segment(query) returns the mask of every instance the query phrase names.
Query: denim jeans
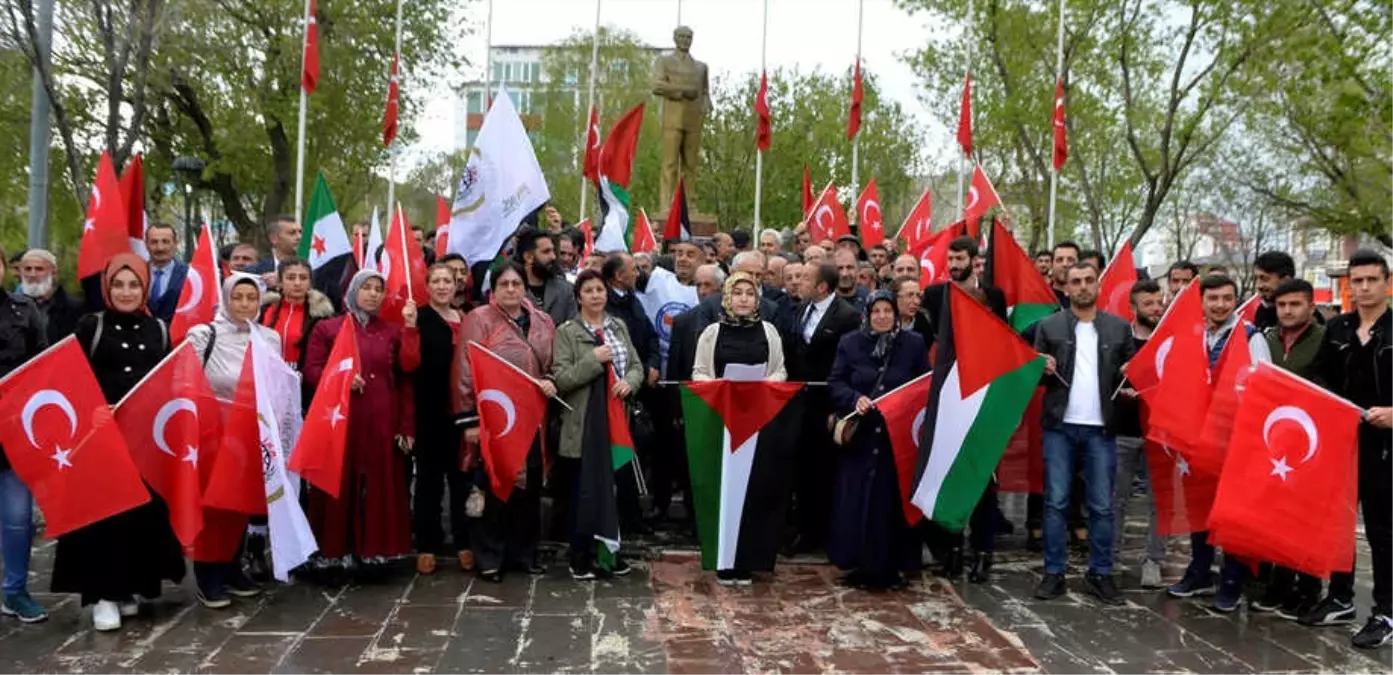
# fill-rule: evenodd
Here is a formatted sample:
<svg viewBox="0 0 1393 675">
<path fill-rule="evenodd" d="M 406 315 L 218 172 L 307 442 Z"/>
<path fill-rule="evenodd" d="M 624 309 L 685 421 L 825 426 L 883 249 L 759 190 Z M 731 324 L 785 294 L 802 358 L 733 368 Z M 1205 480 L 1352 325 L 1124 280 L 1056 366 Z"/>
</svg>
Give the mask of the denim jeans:
<svg viewBox="0 0 1393 675">
<path fill-rule="evenodd" d="M 1206 583 L 1212 579 L 1212 570 L 1216 554 L 1216 548 L 1208 542 L 1208 531 L 1191 533 L 1192 556 L 1185 575 L 1192 576 L 1200 583 Z M 1221 585 L 1242 585 L 1247 577 L 1248 570 L 1241 562 L 1231 556 L 1225 555 L 1221 571 L 1220 581 Z"/>
<path fill-rule="evenodd" d="M 1113 569 L 1114 526 L 1112 512 L 1113 486 L 1116 470 L 1116 451 L 1114 438 L 1106 434 L 1102 427 L 1063 423 L 1059 427 L 1044 430 L 1043 437 L 1045 506 L 1042 536 L 1046 574 L 1064 574 L 1067 568 L 1067 547 L 1066 512 L 1069 503 L 1076 456 L 1082 460 L 1089 541 L 1089 572 L 1111 576 Z"/>
<path fill-rule="evenodd" d="M 26 591 L 32 540 L 34 533 L 32 518 L 32 496 L 13 470 L 0 471 L 0 553 L 3 557 L 3 593 L 7 595 Z"/>
</svg>

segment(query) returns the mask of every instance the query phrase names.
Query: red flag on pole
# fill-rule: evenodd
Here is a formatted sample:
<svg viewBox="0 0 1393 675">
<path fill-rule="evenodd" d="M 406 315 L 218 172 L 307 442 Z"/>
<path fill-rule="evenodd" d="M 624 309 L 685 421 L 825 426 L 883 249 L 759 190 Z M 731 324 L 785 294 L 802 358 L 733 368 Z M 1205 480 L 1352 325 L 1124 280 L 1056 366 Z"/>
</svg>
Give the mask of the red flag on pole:
<svg viewBox="0 0 1393 675">
<path fill-rule="evenodd" d="M 516 367 L 476 343 L 467 344 L 467 355 L 472 373 L 477 412 L 479 419 L 481 453 L 494 495 L 503 501 L 507 501 L 544 417 L 546 401 L 535 381 Z"/>
<path fill-rule="evenodd" d="M 429 300 L 425 281 L 425 264 L 421 248 L 398 203 L 383 248 L 381 260 L 381 271 L 386 280 L 386 296 L 380 313 L 385 320 L 400 323 L 402 310 L 407 299 L 412 299 L 418 308 L 424 307 Z"/>
<path fill-rule="evenodd" d="M 691 237 L 690 221 L 685 196 L 683 179 L 679 177 L 677 186 L 674 192 L 672 202 L 664 226 L 664 242 L 689 241 Z"/>
<path fill-rule="evenodd" d="M 968 224 L 968 234 L 975 239 L 980 239 L 980 219 L 990 208 L 1000 205 L 1000 199 L 990 181 L 981 167 L 977 164 L 974 168 L 963 217 Z"/>
<path fill-rule="evenodd" d="M 443 196 L 436 195 L 435 239 L 434 248 L 441 257 L 447 251 L 450 233 L 451 212 L 450 205 Z"/>
<path fill-rule="evenodd" d="M 1204 316 L 1198 284 L 1193 282 L 1182 291 L 1163 316 L 1147 342 L 1123 368 L 1129 382 L 1151 409 L 1151 421 L 1146 430 L 1146 438 L 1192 457 L 1200 429 L 1194 421 L 1203 419 L 1211 398 L 1207 354 L 1204 336 Z"/>
<path fill-rule="evenodd" d="M 89 199 L 85 223 L 80 242 L 77 276 L 82 278 L 101 273 L 109 259 L 116 254 L 130 251 L 127 221 L 128 215 L 110 153 L 104 151 L 101 156 Z"/>
<path fill-rule="evenodd" d="M 854 68 L 853 81 L 847 131 L 847 140 L 853 140 L 858 133 L 861 123 L 862 102 L 864 96 L 859 57 Z"/>
<path fill-rule="evenodd" d="M 643 208 L 638 208 L 631 251 L 635 253 L 652 253 L 656 251 L 657 245 L 650 221 Z"/>
<path fill-rule="evenodd" d="M 593 227 L 589 218 L 585 218 L 576 225 L 577 229 L 583 233 L 584 237 L 584 243 L 580 258 L 581 264 L 593 254 L 594 250 L 594 242 Z"/>
<path fill-rule="evenodd" d="M 842 236 L 850 234 L 850 225 L 844 209 L 838 198 L 835 186 L 830 182 L 824 189 L 815 202 L 808 216 L 808 229 L 812 237 L 813 243 L 818 243 L 824 240 L 835 240 Z"/>
<path fill-rule="evenodd" d="M 191 327 L 211 322 L 219 305 L 221 284 L 217 262 L 208 225 L 204 224 L 200 231 L 199 238 L 179 297 L 179 301 L 171 321 L 170 330 L 171 343 L 176 344 L 182 341 Z"/>
<path fill-rule="evenodd" d="M 1057 79 L 1053 115 L 1053 165 L 1054 171 L 1059 172 L 1067 161 L 1068 152 L 1067 145 L 1067 135 L 1064 100 L 1064 90 L 1062 79 Z"/>
<path fill-rule="evenodd" d="M 1151 478 L 1157 521 L 1157 534 L 1161 536 L 1174 536 L 1206 531 L 1219 480 L 1218 476 L 1194 471 L 1185 457 L 1167 446 L 1147 440 L 1144 450 Z"/>
<path fill-rule="evenodd" d="M 199 463 L 212 461 L 216 454 L 222 432 L 221 408 L 207 380 L 203 366 L 191 343 L 183 342 L 136 386 L 116 407 L 115 417 L 142 477 L 166 502 L 173 531 L 183 546 L 192 547 L 203 526 L 202 492 Z"/>
<path fill-rule="evenodd" d="M 1199 422 L 1200 430 L 1191 460 L 1198 470 L 1209 475 L 1218 476 L 1223 466 L 1244 384 L 1251 372 L 1253 360 L 1246 335 L 1245 324 L 1241 321 L 1235 326 L 1233 335 L 1227 341 L 1214 369 L 1214 384 L 1210 401 L 1204 417 Z"/>
<path fill-rule="evenodd" d="M 261 439 L 261 425 L 257 411 L 257 392 L 254 370 L 253 345 L 248 343 L 233 400 L 228 406 L 221 444 L 213 462 L 209 478 L 204 484 L 204 506 L 213 509 L 253 515 L 265 514 L 267 510 Z"/>
<path fill-rule="evenodd" d="M 51 539 L 149 502 L 150 497 L 84 352 L 75 337 L 69 336 L 0 380 L 0 441 L 16 474 L 29 489 L 47 519 L 45 535 Z"/>
<path fill-rule="evenodd" d="M 957 131 L 957 141 L 965 156 L 971 157 L 973 148 L 971 93 L 971 76 L 969 72 L 965 78 L 960 110 L 960 116 Z"/>
<path fill-rule="evenodd" d="M 766 73 L 762 71 L 760 85 L 755 102 L 755 110 L 757 118 L 757 126 L 756 141 L 757 147 L 761 152 L 766 151 L 770 148 L 772 139 L 772 131 L 771 114 L 767 101 L 768 82 Z"/>
<path fill-rule="evenodd" d="M 1125 319 L 1130 322 L 1135 318 L 1130 299 L 1130 291 L 1138 279 L 1130 240 L 1124 244 L 1105 271 L 1103 271 L 1099 282 L 1100 286 L 1098 305 L 1104 311 Z"/>
<path fill-rule="evenodd" d="M 859 228 L 863 247 L 867 248 L 884 243 L 883 219 L 875 179 L 872 177 L 858 199 Z"/>
<path fill-rule="evenodd" d="M 806 219 L 810 212 L 813 204 L 814 198 L 812 191 L 812 187 L 809 166 L 805 163 L 803 175 L 802 188 L 802 209 L 805 219 Z"/>
<path fill-rule="evenodd" d="M 141 154 L 135 154 L 127 165 L 119 180 L 122 199 L 127 211 L 126 221 L 131 249 L 148 260 L 148 253 L 145 248 L 144 237 L 147 221 L 145 206 L 143 163 Z"/>
<path fill-rule="evenodd" d="M 923 512 L 911 502 L 915 469 L 920 453 L 920 430 L 925 420 L 929 395 L 932 384 L 932 373 L 926 373 L 875 400 L 876 409 L 881 413 L 890 438 L 905 520 L 911 527 L 923 519 Z"/>
<path fill-rule="evenodd" d="M 320 73 L 320 61 L 318 47 L 317 8 L 317 0 L 308 0 L 308 10 L 305 20 L 305 35 L 302 74 L 302 90 L 309 95 L 315 93 Z"/>
<path fill-rule="evenodd" d="M 930 191 L 926 189 L 906 217 L 896 236 L 905 242 L 907 251 L 916 249 L 920 243 L 926 241 L 932 234 L 931 216 L 932 212 L 932 199 Z"/>
<path fill-rule="evenodd" d="M 1237 308 L 1236 312 L 1242 320 L 1252 323 L 1256 323 L 1256 317 L 1261 301 L 1261 296 L 1256 294 Z"/>
<path fill-rule="evenodd" d="M 599 181 L 598 170 L 599 156 L 601 144 L 597 106 L 592 105 L 590 112 L 586 136 L 586 146 L 583 161 L 583 176 L 598 186 Z"/>
<path fill-rule="evenodd" d="M 398 130 L 399 95 L 399 53 L 394 53 L 389 78 L 388 94 L 384 116 L 383 141 L 385 146 L 390 147 L 397 136 Z"/>
<path fill-rule="evenodd" d="M 346 449 L 348 425 L 347 421 L 351 411 L 351 386 L 361 367 L 353 317 L 345 317 L 342 322 L 323 373 L 319 380 L 302 429 L 288 463 L 289 470 L 296 472 L 313 485 L 338 500 L 343 486 L 343 465 Z"/>
<path fill-rule="evenodd" d="M 596 167 L 598 175 L 611 183 L 626 187 L 629 185 L 638 137 L 641 129 L 645 104 L 641 102 L 625 113 L 612 127 L 599 151 Z"/>
<path fill-rule="evenodd" d="M 931 236 L 917 253 L 911 250 L 919 259 L 921 274 L 921 287 L 926 288 L 932 284 L 950 281 L 950 273 L 947 260 L 948 248 L 948 243 L 965 232 L 965 223 L 959 222 Z"/>
</svg>

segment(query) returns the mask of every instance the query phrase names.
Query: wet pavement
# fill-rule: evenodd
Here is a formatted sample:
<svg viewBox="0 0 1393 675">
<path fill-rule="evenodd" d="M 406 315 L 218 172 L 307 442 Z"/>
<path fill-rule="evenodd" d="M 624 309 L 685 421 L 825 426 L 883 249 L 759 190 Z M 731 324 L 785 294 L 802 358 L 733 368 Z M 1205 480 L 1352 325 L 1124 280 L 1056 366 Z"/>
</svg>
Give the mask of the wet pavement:
<svg viewBox="0 0 1393 675">
<path fill-rule="evenodd" d="M 1393 648 L 1364 653 L 1348 645 L 1356 625 L 1312 630 L 1268 615 L 1218 614 L 1199 602 L 1166 599 L 1160 591 L 1137 588 L 1135 569 L 1120 569 L 1119 582 L 1129 602 L 1108 608 L 1082 592 L 1081 578 L 1071 575 L 1068 597 L 1042 603 L 1029 597 L 1040 575 L 1040 556 L 1023 551 L 1018 537 L 1004 537 L 991 584 L 950 583 L 926 574 L 902 592 L 875 594 L 838 587 L 836 569 L 812 560 L 782 561 L 776 575 L 747 588 L 726 588 L 700 570 L 695 554 L 659 541 L 635 552 L 644 555 L 628 578 L 588 583 L 572 582 L 560 563 L 540 577 L 513 574 L 497 585 L 481 582 L 443 563 L 435 575 L 419 576 L 405 559 L 378 583 L 329 587 L 299 582 L 274 587 L 265 596 L 221 610 L 204 609 L 193 600 L 191 580 L 168 590 L 146 613 L 114 633 L 96 633 L 74 597 L 34 593 L 53 615 L 46 623 L 26 627 L 11 619 L 0 620 L 0 672 L 351 672 L 374 673 L 485 672 L 1341 672 L 1393 672 Z M 36 547 L 30 589 L 47 590 L 54 546 L 45 540 Z M 1137 562 L 1142 524 L 1133 522 L 1119 565 Z M 1173 542 L 1166 576 L 1178 577 L 1186 560 L 1182 542 Z M 1369 603 L 1368 574 L 1359 575 L 1361 624 Z M 1070 573 L 1082 573 L 1083 557 L 1075 552 Z M 1361 546 L 1360 565 L 1368 570 L 1367 547 Z"/>
</svg>

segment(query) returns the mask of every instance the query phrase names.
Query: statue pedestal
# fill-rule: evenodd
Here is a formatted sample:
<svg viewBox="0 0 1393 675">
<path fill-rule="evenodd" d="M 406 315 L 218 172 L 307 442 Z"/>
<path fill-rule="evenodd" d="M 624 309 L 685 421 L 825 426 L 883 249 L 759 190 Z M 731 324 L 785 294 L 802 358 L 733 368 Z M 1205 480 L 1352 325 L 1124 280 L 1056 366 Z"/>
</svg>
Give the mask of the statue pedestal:
<svg viewBox="0 0 1393 675">
<path fill-rule="evenodd" d="M 707 238 L 713 236 L 718 230 L 718 223 L 715 215 L 689 211 L 688 216 L 692 237 Z M 649 221 L 658 229 L 655 233 L 655 238 L 661 241 L 663 234 L 663 228 L 668 216 L 667 211 L 653 213 Z"/>
</svg>

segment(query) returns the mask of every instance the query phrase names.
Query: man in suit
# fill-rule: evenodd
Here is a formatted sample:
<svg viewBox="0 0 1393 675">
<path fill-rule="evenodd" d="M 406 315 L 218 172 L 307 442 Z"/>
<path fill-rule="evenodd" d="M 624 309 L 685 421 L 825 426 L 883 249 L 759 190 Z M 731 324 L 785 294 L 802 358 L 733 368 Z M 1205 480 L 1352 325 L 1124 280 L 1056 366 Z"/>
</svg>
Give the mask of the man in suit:
<svg viewBox="0 0 1393 675">
<path fill-rule="evenodd" d="M 784 348 L 790 381 L 826 383 L 834 361 L 838 344 L 845 334 L 858 329 L 861 322 L 858 310 L 836 293 L 839 279 L 838 268 L 825 262 L 810 266 L 803 276 L 805 301 L 795 309 L 788 327 L 790 339 Z M 814 552 L 823 546 L 830 522 L 834 467 L 835 447 L 826 423 L 832 408 L 826 385 L 818 384 L 804 388 L 800 395 L 803 405 L 803 430 L 795 489 L 795 508 L 798 536 L 792 547 L 795 552 Z"/>
<path fill-rule="evenodd" d="M 148 225 L 144 238 L 149 257 L 151 286 L 148 303 L 150 314 L 168 323 L 175 312 L 189 268 L 187 264 L 176 258 L 178 240 L 175 228 L 167 223 L 156 222 Z M 204 292 L 216 292 L 211 285 L 213 280 L 204 280 Z"/>
<path fill-rule="evenodd" d="M 264 258 L 244 271 L 261 275 L 268 288 L 279 289 L 279 280 L 277 274 L 280 260 L 298 257 L 298 252 L 303 232 L 302 227 L 293 216 L 283 215 L 276 217 L 267 223 L 266 230 L 271 246 L 272 257 Z"/>
</svg>

